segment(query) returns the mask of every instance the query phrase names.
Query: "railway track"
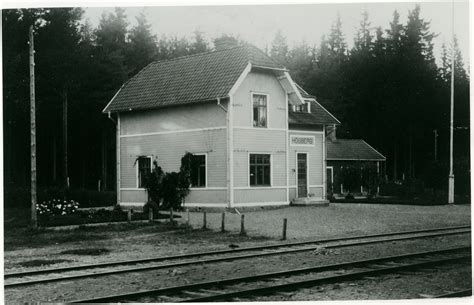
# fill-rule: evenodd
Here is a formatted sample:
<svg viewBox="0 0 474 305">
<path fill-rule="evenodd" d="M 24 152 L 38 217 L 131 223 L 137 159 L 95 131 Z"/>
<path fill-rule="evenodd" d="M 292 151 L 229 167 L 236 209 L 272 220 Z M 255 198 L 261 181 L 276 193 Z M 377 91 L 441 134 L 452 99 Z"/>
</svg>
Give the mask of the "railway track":
<svg viewBox="0 0 474 305">
<path fill-rule="evenodd" d="M 92 303 L 115 302 L 206 302 L 227 301 L 249 299 L 256 296 L 280 294 L 289 291 L 294 291 L 304 288 L 359 279 L 369 276 L 373 277 L 405 271 L 418 272 L 423 272 L 423 268 L 434 268 L 444 264 L 470 264 L 471 258 L 470 247 L 460 247 L 448 249 L 422 252 L 364 260 L 355 261 L 268 273 L 250 276 L 232 278 L 150 290 L 73 301 L 72 303 Z M 464 295 L 469 292 L 464 291 L 445 295 L 439 297 L 450 297 Z"/>
<path fill-rule="evenodd" d="M 7 288 L 83 278 L 97 277 L 123 273 L 178 267 L 207 263 L 212 263 L 275 255 L 281 255 L 315 250 L 315 246 L 324 245 L 324 249 L 338 248 L 396 241 L 470 233 L 470 226 L 459 226 L 457 227 L 441 228 L 413 231 L 408 231 L 360 236 L 356 236 L 289 243 L 280 243 L 271 245 L 193 253 L 164 257 L 158 257 L 135 260 L 130 260 L 105 263 L 83 265 L 60 268 L 43 269 L 12 273 L 5 273 L 4 278 L 4 287 Z"/>
</svg>

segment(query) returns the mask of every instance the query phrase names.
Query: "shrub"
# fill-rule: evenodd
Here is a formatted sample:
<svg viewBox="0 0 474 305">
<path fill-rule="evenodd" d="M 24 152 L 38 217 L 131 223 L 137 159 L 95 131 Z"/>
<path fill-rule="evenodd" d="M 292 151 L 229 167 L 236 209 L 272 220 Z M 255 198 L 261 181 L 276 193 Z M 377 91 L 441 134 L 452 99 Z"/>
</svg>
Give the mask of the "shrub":
<svg viewBox="0 0 474 305">
<path fill-rule="evenodd" d="M 164 173 L 156 160 L 153 163 L 153 169 L 147 176 L 145 180 L 145 185 L 148 195 L 148 201 L 143 208 L 147 212 L 151 205 L 157 213 L 160 207 L 167 209 L 171 208 L 176 209 L 180 209 L 181 205 L 184 201 L 185 197 L 189 194 L 189 188 L 191 184 L 191 171 L 197 164 L 193 154 L 188 152 L 181 158 L 181 164 L 179 172 Z M 142 157 L 141 155 L 137 160 Z"/>
<path fill-rule="evenodd" d="M 70 200 L 53 199 L 51 200 L 45 201 L 42 203 L 37 205 L 37 213 L 41 216 L 47 217 L 63 215 L 69 215 L 75 213 L 79 205 L 76 201 Z"/>
<path fill-rule="evenodd" d="M 152 208 L 154 215 L 157 215 L 159 212 L 159 206 L 156 202 L 149 200 L 143 207 L 143 213 L 147 215 L 148 215 L 150 207 L 151 208 Z"/>
</svg>

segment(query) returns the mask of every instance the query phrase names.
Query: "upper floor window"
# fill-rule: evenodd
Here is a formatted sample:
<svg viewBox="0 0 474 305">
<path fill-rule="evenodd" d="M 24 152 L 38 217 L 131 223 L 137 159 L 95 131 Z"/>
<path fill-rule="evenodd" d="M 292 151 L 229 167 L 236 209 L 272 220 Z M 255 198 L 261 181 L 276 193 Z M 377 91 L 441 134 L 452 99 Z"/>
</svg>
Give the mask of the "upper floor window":
<svg viewBox="0 0 474 305">
<path fill-rule="evenodd" d="M 267 106 L 268 96 L 263 94 L 252 94 L 253 104 L 253 127 L 267 127 Z"/>
<path fill-rule="evenodd" d="M 206 155 L 194 155 L 193 158 L 193 166 L 191 170 L 191 186 L 194 187 L 206 187 Z"/>
<path fill-rule="evenodd" d="M 138 163 L 137 178 L 137 183 L 138 188 L 145 188 L 146 186 L 146 179 L 148 175 L 151 171 L 151 157 L 145 156 L 141 157 L 139 157 L 137 163 Z"/>
</svg>

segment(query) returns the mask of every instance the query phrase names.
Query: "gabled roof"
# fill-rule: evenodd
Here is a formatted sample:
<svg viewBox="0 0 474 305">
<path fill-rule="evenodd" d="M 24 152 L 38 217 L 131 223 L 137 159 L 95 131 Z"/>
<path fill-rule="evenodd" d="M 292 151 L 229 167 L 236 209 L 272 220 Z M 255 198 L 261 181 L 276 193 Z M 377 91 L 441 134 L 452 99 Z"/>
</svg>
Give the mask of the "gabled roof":
<svg viewBox="0 0 474 305">
<path fill-rule="evenodd" d="M 315 99 L 315 97 L 306 92 L 301 86 L 295 83 L 297 88 L 298 88 L 299 91 L 303 98 L 308 99 Z"/>
<path fill-rule="evenodd" d="M 182 57 L 170 60 L 153 62 L 146 67 L 124 84 L 103 111 L 105 113 L 154 108 L 167 106 L 188 104 L 211 100 L 221 97 L 226 97 L 237 80 L 249 63 L 254 66 L 281 69 L 285 68 L 252 45 L 246 45 L 227 49 Z"/>
<path fill-rule="evenodd" d="M 373 161 L 384 161 L 387 159 L 371 146 L 363 140 L 359 139 L 338 139 L 334 141 L 328 140 L 326 142 L 327 152 L 326 156 L 327 160 L 350 160 Z"/>
<path fill-rule="evenodd" d="M 288 121 L 290 125 L 332 125 L 336 124 L 337 125 L 341 123 L 331 114 L 323 107 L 313 99 L 311 100 L 306 100 L 311 102 L 311 113 L 299 112 L 295 112 L 289 111 Z"/>
</svg>

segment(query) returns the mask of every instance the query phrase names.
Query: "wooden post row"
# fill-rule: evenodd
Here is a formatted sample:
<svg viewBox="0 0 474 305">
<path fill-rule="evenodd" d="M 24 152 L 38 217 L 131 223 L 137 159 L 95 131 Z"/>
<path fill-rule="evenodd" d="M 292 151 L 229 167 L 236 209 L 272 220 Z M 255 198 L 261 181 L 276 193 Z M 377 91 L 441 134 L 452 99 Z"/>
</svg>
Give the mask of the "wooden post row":
<svg viewBox="0 0 474 305">
<path fill-rule="evenodd" d="M 225 232 L 225 212 L 222 212 L 222 217 L 221 228 L 221 232 Z"/>
<path fill-rule="evenodd" d="M 241 228 L 240 233 L 241 235 L 245 235 L 246 234 L 245 231 L 245 227 L 244 223 L 245 219 L 245 215 L 242 214 L 241 217 Z"/>
<path fill-rule="evenodd" d="M 287 218 L 284 218 L 283 221 L 283 225 L 282 240 L 286 240 L 287 236 Z"/>
</svg>

